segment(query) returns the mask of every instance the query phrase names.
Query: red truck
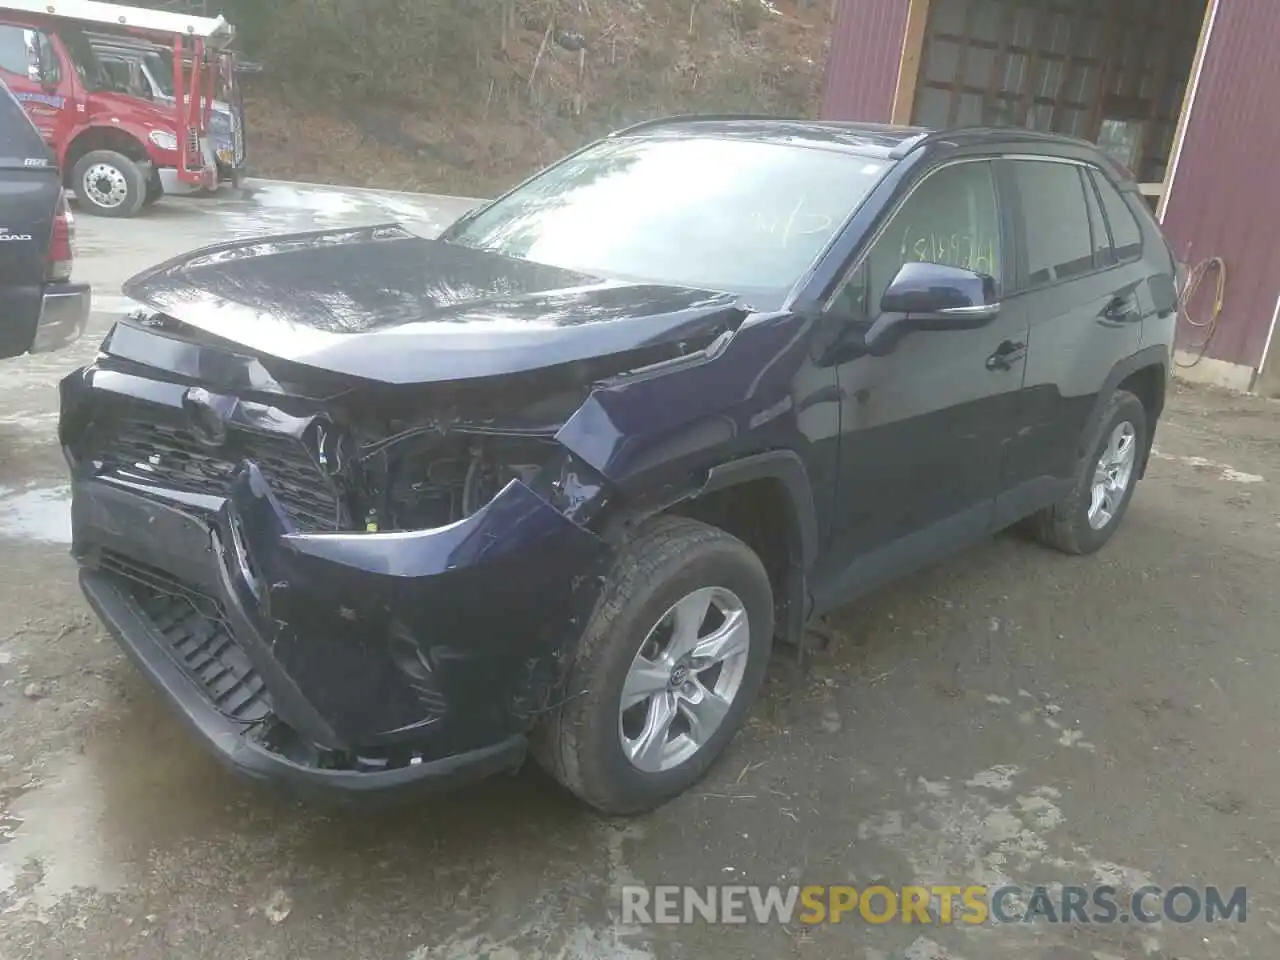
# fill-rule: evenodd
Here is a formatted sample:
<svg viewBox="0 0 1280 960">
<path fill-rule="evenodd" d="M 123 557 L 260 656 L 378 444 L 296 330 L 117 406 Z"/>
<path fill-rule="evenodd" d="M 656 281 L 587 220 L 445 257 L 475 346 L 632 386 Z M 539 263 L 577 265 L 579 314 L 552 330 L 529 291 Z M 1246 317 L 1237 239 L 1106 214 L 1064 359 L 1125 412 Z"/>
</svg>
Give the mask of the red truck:
<svg viewBox="0 0 1280 960">
<path fill-rule="evenodd" d="M 217 78 L 231 75 L 230 54 L 225 51 L 235 31 L 222 17 L 206 18 L 87 0 L 0 0 L 0 78 L 24 107 L 53 150 L 68 189 L 73 191 L 86 214 L 129 218 L 167 193 L 191 192 L 218 186 L 217 162 L 208 134 Z M 119 88 L 101 64 L 85 31 L 108 31 L 165 42 L 173 47 L 174 100 L 156 102 Z"/>
</svg>

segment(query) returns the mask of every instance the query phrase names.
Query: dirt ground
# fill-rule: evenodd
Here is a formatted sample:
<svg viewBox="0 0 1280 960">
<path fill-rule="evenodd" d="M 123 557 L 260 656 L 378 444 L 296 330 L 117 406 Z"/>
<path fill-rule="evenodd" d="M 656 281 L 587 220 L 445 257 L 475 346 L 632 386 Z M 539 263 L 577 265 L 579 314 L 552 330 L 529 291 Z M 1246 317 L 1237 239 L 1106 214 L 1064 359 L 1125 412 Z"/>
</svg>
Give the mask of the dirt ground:
<svg viewBox="0 0 1280 960">
<path fill-rule="evenodd" d="M 320 810 L 236 781 L 209 759 L 90 617 L 72 582 L 62 465 L 54 433 L 55 379 L 94 352 L 90 342 L 62 356 L 7 364 L 0 379 L 0 958 L 394 958 L 398 960 L 646 960 L 650 958 L 924 960 L 1272 959 L 1280 938 L 1280 699 L 1280 404 L 1178 387 L 1157 435 L 1158 452 L 1121 531 L 1100 556 L 1070 559 L 1007 534 L 892 587 L 827 622 L 834 640 L 803 675 L 778 664 L 747 728 L 702 786 L 656 813 L 630 822 L 603 821 L 575 804 L 533 770 L 401 810 Z M 959 884 L 980 882 L 1248 887 L 1246 923 L 933 926 L 624 926 L 619 915 L 619 885 L 752 883 Z M 86 269 L 108 292 L 96 331 L 110 323 L 110 277 L 124 271 L 101 224 L 81 219 Z M 180 204 L 150 229 L 230 234 L 254 226 Z M 378 218 L 368 199 L 353 199 L 340 215 L 350 221 Z"/>
</svg>

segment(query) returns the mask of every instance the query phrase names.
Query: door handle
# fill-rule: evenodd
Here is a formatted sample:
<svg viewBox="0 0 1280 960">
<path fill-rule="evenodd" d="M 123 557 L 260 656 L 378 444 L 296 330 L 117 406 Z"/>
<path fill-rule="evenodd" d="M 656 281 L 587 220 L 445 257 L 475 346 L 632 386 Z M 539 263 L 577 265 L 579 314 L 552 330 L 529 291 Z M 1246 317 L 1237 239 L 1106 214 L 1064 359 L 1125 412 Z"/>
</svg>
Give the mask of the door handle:
<svg viewBox="0 0 1280 960">
<path fill-rule="evenodd" d="M 1026 343 L 1004 340 L 986 360 L 986 368 L 990 371 L 1007 371 L 1011 369 L 1014 363 L 1023 358 L 1026 352 Z"/>
</svg>

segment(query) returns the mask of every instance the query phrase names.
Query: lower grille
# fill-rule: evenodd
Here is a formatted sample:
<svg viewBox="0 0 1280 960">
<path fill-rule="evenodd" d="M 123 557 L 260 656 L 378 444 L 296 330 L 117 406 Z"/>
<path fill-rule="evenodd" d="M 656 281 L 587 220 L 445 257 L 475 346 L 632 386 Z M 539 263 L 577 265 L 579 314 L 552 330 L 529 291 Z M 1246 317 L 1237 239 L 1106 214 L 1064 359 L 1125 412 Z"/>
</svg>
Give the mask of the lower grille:
<svg viewBox="0 0 1280 960">
<path fill-rule="evenodd" d="M 101 557 L 101 569 L 120 578 L 138 607 L 165 641 L 187 673 L 204 689 L 214 707 L 229 719 L 249 723 L 265 719 L 271 712 L 270 696 L 263 682 L 230 632 L 221 603 L 177 581 L 164 572 L 109 551 Z"/>
<path fill-rule="evenodd" d="M 302 444 L 291 437 L 257 434 L 233 430 L 223 446 L 215 449 L 203 445 L 186 429 L 136 421 L 123 421 L 95 426 L 90 458 L 102 462 L 105 475 L 191 493 L 227 496 L 234 473 L 245 459 L 255 462 L 296 528 L 304 532 L 335 531 L 343 526 L 341 500 L 331 480 L 323 474 Z"/>
</svg>

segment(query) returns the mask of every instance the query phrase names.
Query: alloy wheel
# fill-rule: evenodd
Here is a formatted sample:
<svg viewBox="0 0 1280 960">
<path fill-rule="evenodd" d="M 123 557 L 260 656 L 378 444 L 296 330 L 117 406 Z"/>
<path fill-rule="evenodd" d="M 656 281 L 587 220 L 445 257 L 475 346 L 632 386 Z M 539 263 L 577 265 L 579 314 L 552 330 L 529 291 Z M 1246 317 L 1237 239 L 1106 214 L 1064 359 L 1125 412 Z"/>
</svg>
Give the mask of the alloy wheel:
<svg viewBox="0 0 1280 960">
<path fill-rule="evenodd" d="M 1129 421 L 1123 421 L 1116 425 L 1096 464 L 1091 489 L 1091 500 L 1088 512 L 1089 525 L 1095 530 L 1102 530 L 1112 521 L 1121 505 L 1132 478 L 1136 459 L 1137 435 L 1134 427 Z"/>
<path fill-rule="evenodd" d="M 108 164 L 100 163 L 92 166 L 85 172 L 82 185 L 85 193 L 97 206 L 104 208 L 115 208 L 124 203 L 128 195 L 128 183 L 123 173 L 115 167 Z"/>
<path fill-rule="evenodd" d="M 741 688 L 750 649 L 750 626 L 745 606 L 736 594 L 718 586 L 693 591 L 670 607 L 647 634 L 628 671 L 624 682 L 619 714 L 619 735 L 625 756 L 639 771 L 657 773 L 672 769 L 692 758 L 714 735 L 721 726 Z"/>
</svg>

